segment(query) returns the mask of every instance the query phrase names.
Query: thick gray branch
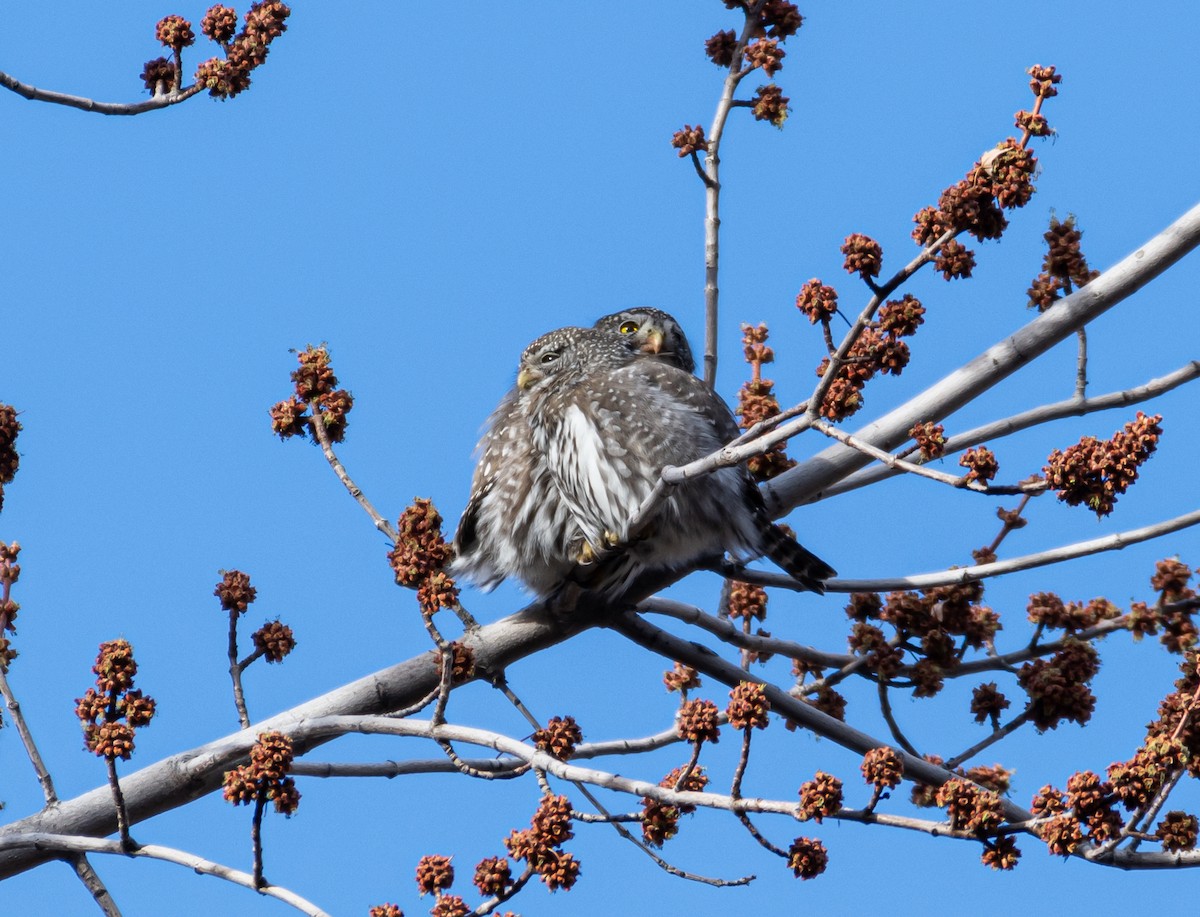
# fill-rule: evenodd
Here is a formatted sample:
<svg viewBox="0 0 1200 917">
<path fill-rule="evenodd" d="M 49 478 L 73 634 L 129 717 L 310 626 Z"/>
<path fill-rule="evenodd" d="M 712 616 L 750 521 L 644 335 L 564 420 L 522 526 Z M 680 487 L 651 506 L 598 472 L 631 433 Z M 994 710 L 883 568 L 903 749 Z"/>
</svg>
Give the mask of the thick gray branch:
<svg viewBox="0 0 1200 917">
<path fill-rule="evenodd" d="M 856 438 L 890 451 L 908 439 L 910 429 L 917 422 L 938 421 L 967 404 L 1141 288 L 1200 245 L 1200 205 L 1195 206 L 1165 230 L 1083 288 L 1066 297 L 1043 314 L 906 403 L 853 434 Z M 764 488 L 764 497 L 773 515 L 778 516 L 813 498 L 870 462 L 871 458 L 839 442 L 779 476 Z M 781 435 L 788 429 L 786 425 L 773 435 Z"/>
</svg>

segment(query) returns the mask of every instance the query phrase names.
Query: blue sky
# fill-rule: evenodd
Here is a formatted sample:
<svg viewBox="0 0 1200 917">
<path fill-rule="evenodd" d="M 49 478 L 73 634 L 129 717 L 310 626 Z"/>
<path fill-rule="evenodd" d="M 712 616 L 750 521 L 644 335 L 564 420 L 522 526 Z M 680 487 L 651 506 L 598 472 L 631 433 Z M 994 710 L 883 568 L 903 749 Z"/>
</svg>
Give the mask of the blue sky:
<svg viewBox="0 0 1200 917">
<path fill-rule="evenodd" d="M 136 646 L 142 687 L 159 700 L 160 717 L 140 737 L 135 766 L 205 742 L 237 727 L 224 668 L 224 618 L 211 594 L 222 567 L 247 570 L 260 591 L 252 616 L 284 618 L 300 642 L 287 663 L 247 674 L 251 714 L 264 717 L 426 648 L 414 600 L 392 584 L 381 539 L 309 445 L 272 439 L 266 409 L 287 395 L 293 348 L 325 340 L 357 401 L 342 458 L 365 492 L 393 519 L 415 495 L 432 497 L 451 521 L 465 504 L 478 428 L 511 381 L 520 348 L 543 331 L 644 302 L 678 314 L 698 349 L 703 311 L 703 192 L 691 167 L 668 146 L 674 129 L 712 119 L 721 75 L 702 55 L 703 39 L 737 21 L 717 0 L 654 3 L 458 5 L 450 22 L 416 3 L 299 4 L 251 91 L 225 104 L 200 97 L 172 110 L 119 120 L 0 95 L 5 242 L 0 273 L 0 399 L 22 409 L 21 472 L 8 490 L 0 538 L 23 543 L 19 658 L 10 677 L 65 798 L 103 783 L 103 764 L 83 752 L 72 701 L 87 688 L 97 643 L 123 635 Z M 793 107 L 784 131 L 735 116 L 723 147 L 721 391 L 731 399 L 744 376 L 736 323 L 767 321 L 779 361 L 770 371 L 785 403 L 805 397 L 822 343 L 792 304 L 802 282 L 821 276 L 856 310 L 864 296 L 841 270 L 841 239 L 858 231 L 879 239 L 889 268 L 913 257 L 910 218 L 1000 139 L 1029 98 L 1025 67 L 1054 63 L 1066 79 L 1046 111 L 1058 137 L 1038 145 L 1040 190 L 1001 242 L 979 246 L 976 278 L 951 285 L 925 274 L 909 288 L 930 309 L 904 376 L 873 383 L 863 421 L 917 392 L 1029 319 L 1023 292 L 1039 269 L 1048 215 L 1077 214 L 1091 266 L 1106 268 L 1196 203 L 1197 81 L 1195 5 L 1093 3 L 1084 11 L 1023 2 L 984 5 L 814 3 L 778 77 Z M 716 890 L 668 878 L 603 826 L 578 831 L 584 879 L 568 895 L 531 888 L 514 905 L 523 913 L 727 913 L 741 909 L 858 912 L 866 878 L 900 915 L 962 905 L 981 915 L 1037 909 L 1104 914 L 1166 906 L 1195 890 L 1194 874 L 1126 874 L 1051 858 L 1030 840 L 1014 874 L 990 873 L 971 846 L 850 825 L 763 824 L 776 840 L 816 833 L 832 851 L 829 873 L 803 885 L 717 813 L 693 817 L 666 853 L 681 868 L 728 877 L 757 873 L 751 888 Z M 305 781 L 299 815 L 267 820 L 268 875 L 340 915 L 389 899 L 422 914 L 410 877 L 422 852 L 455 853 L 462 878 L 532 813 L 538 791 L 531 781 L 489 786 L 459 778 L 405 778 L 385 783 Z M 899 480 L 796 512 L 788 521 L 847 578 L 924 572 L 963 562 L 995 533 L 994 500 Z M 113 101 L 141 99 L 140 65 L 157 54 L 153 22 L 175 11 L 197 23 L 206 8 L 66 3 L 13 5 L 0 19 L 0 68 L 31 84 Z M 573 712 L 591 740 L 650 733 L 669 725 L 673 704 L 657 682 L 665 664 L 596 631 L 512 669 L 512 684 L 542 717 Z M 1174 659 L 1119 636 L 1105 644 L 1094 724 L 1016 738 L 984 759 L 1017 767 L 1014 799 L 1130 755 L 1173 678 Z M 1090 381 L 1096 394 L 1138 384 L 1197 357 L 1193 305 L 1200 261 L 1193 256 L 1092 327 Z M 1187 388 L 1158 400 L 1166 434 L 1142 481 L 1104 523 L 1043 498 L 1006 548 L 1014 555 L 1134 527 L 1195 508 L 1196 397 Z M 1169 554 L 1200 564 L 1200 537 L 1188 531 L 1156 544 L 991 584 L 987 601 L 1006 615 L 1005 648 L 1029 639 L 1022 612 L 1029 592 L 1055 588 L 1068 598 L 1148 599 L 1153 561 Z M 282 906 L 172 866 L 96 859 L 125 914 L 283 912 Z M 138 827 L 134 836 L 246 867 L 250 819 L 214 798 Z M 856 756 L 773 726 L 749 775 L 751 792 L 787 797 L 819 767 L 855 783 Z M 1075 349 L 1064 345 L 949 422 L 950 431 L 1070 395 Z M 1133 410 L 1091 415 L 996 444 L 1004 480 L 1023 478 L 1083 433 L 1110 436 Z M 87 913 L 91 904 L 68 868 L 53 863 L 0 885 L 0 910 L 25 915 Z M 921 747 L 952 754 L 983 734 L 966 717 L 967 684 L 934 701 L 896 700 Z M 840 652 L 845 630 L 840 599 L 776 600 L 767 628 Z M 36 809 L 41 798 L 14 734 L 0 732 L 0 794 L 13 818 Z M 484 687 L 455 694 L 450 717 L 521 734 L 522 727 Z M 430 749 L 377 739 L 327 750 L 346 761 L 434 756 Z M 520 607 L 518 590 L 464 598 L 487 621 Z M 612 767 L 656 779 L 679 762 L 678 750 Z M 883 734 L 865 685 L 850 696 L 862 727 Z M 702 577 L 678 594 L 711 607 L 716 587 Z M 825 446 L 814 435 L 791 445 L 798 459 Z M 1194 786 L 1172 804 L 1200 810 Z"/>
</svg>

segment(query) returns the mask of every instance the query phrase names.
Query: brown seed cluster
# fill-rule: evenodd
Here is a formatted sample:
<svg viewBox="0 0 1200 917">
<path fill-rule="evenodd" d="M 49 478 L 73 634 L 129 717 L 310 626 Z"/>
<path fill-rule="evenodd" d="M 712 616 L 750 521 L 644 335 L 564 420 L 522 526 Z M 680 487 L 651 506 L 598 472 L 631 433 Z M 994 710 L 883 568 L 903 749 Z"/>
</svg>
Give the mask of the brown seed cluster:
<svg viewBox="0 0 1200 917">
<path fill-rule="evenodd" d="M 942 457 L 945 451 L 946 438 L 943 425 L 929 422 L 915 424 L 909 431 L 909 436 L 918 444 L 923 460 L 930 461 Z"/>
<path fill-rule="evenodd" d="M 967 647 L 978 649 L 989 644 L 1000 627 L 999 615 L 979 602 L 983 594 L 983 586 L 976 582 L 933 588 L 924 592 L 898 591 L 888 594 L 886 601 L 873 594 L 853 594 L 844 611 L 853 622 L 849 644 L 856 654 L 867 656 L 869 669 L 885 677 L 895 677 L 903 667 L 903 654 L 895 643 L 900 642 L 919 659 L 906 670 L 916 697 L 933 696 L 942 689 L 944 673 L 957 668 Z M 880 621 L 896 629 L 896 640 L 889 641 L 882 630 L 870 621 Z"/>
<path fill-rule="evenodd" d="M 707 741 L 716 744 L 719 740 L 719 710 L 711 700 L 693 699 L 682 704 L 679 711 L 676 726 L 677 732 L 681 739 L 694 744 Z"/>
<path fill-rule="evenodd" d="M 841 252 L 845 255 L 844 268 L 850 274 L 858 273 L 864 280 L 879 276 L 882 264 L 882 251 L 879 243 L 866 235 L 855 233 L 846 238 L 841 248 Z"/>
<path fill-rule="evenodd" d="M 1098 271 L 1091 270 L 1081 250 L 1081 234 L 1072 215 L 1062 222 L 1052 215 L 1048 230 L 1044 235 L 1048 250 L 1044 258 L 1042 272 L 1034 279 L 1028 291 L 1029 305 L 1043 312 L 1064 295 L 1084 286 L 1099 275 Z"/>
<path fill-rule="evenodd" d="M 761 68 L 771 79 L 783 66 L 782 60 L 787 54 L 776 40 L 763 38 L 749 43 L 744 50 L 743 54 L 746 62 L 751 69 Z"/>
<path fill-rule="evenodd" d="M 252 634 L 252 640 L 256 649 L 261 652 L 268 663 L 280 663 L 295 647 L 296 643 L 292 629 L 288 626 L 277 620 L 273 622 L 268 622 Z"/>
<path fill-rule="evenodd" d="M 742 324 L 744 356 L 751 369 L 751 379 L 743 384 L 738 394 L 739 405 L 735 412 L 740 417 L 739 426 L 747 430 L 764 421 L 780 414 L 779 402 L 773 390 L 773 380 L 763 378 L 761 367 L 774 361 L 774 351 L 767 343 L 769 332 L 766 324 L 755 325 Z M 794 466 L 796 462 L 785 455 L 786 441 L 776 444 L 765 453 L 751 457 L 745 464 L 757 482 L 768 480 Z"/>
<path fill-rule="evenodd" d="M 560 849 L 562 844 L 573 837 L 570 802 L 565 796 L 544 795 L 529 829 L 511 832 L 505 843 L 510 855 L 516 860 L 527 862 L 538 874 L 552 892 L 560 888 L 570 889 L 579 877 L 580 865 L 573 855 Z"/>
<path fill-rule="evenodd" d="M 641 815 L 643 838 L 650 845 L 660 847 L 678 833 L 680 815 L 694 813 L 695 807 L 691 805 L 670 806 L 647 797 L 642 797 L 643 809 Z M 682 792 L 703 792 L 709 782 L 701 767 L 694 767 L 685 774 L 683 768 L 675 768 L 659 782 L 658 786 Z"/>
<path fill-rule="evenodd" d="M 454 870 L 450 857 L 439 855 L 426 855 L 420 859 L 416 868 L 416 882 L 418 891 L 421 896 L 442 891 L 451 887 L 454 881 Z"/>
<path fill-rule="evenodd" d="M 1090 644 L 1067 638 L 1062 649 L 1048 659 L 1037 659 L 1023 665 L 1018 673 L 1018 682 L 1030 698 L 1029 710 L 1032 721 L 1039 732 L 1057 728 L 1063 720 L 1084 724 L 1089 721 L 1095 706 L 1095 698 L 1087 685 L 1099 669 L 1099 656 Z"/>
<path fill-rule="evenodd" d="M 701 152 L 707 152 L 708 148 L 703 126 L 699 124 L 693 127 L 685 124 L 684 128 L 674 133 L 672 139 L 672 147 L 678 149 L 680 158 Z"/>
<path fill-rule="evenodd" d="M 294 752 L 291 740 L 280 732 L 267 732 L 259 735 L 251 749 L 249 763 L 225 773 L 223 795 L 226 800 L 236 806 L 272 802 L 276 812 L 289 816 L 296 811 L 301 797 L 293 779 L 287 776 L 293 762 Z"/>
<path fill-rule="evenodd" d="M 1083 771 L 1072 775 L 1067 782 L 1066 804 L 1079 821 L 1087 839 L 1094 843 L 1103 843 L 1116 837 L 1122 826 L 1121 818 L 1113 806 L 1114 798 L 1112 785 L 1091 771 Z"/>
<path fill-rule="evenodd" d="M 1113 763 L 1106 769 L 1113 792 L 1127 811 L 1135 811 L 1150 805 L 1169 777 L 1183 766 L 1185 755 L 1183 746 L 1177 739 L 1161 736 L 1150 736 L 1129 761 Z"/>
<path fill-rule="evenodd" d="M 745 730 L 766 728 L 769 722 L 770 705 L 765 693 L 765 687 L 761 683 L 744 681 L 730 691 L 730 702 L 727 707 L 726 714 L 733 728 Z"/>
<path fill-rule="evenodd" d="M 1198 825 L 1196 816 L 1178 810 L 1167 813 L 1157 827 L 1155 835 L 1159 840 L 1164 850 L 1168 852 L 1189 851 L 1195 849 L 1197 841 Z"/>
<path fill-rule="evenodd" d="M 800 801 L 797 816 L 801 821 L 814 820 L 819 824 L 824 818 L 836 815 L 843 805 L 843 789 L 841 780 L 834 776 L 818 770 L 813 779 L 802 784 L 799 791 Z"/>
<path fill-rule="evenodd" d="M 874 785 L 877 791 L 894 788 L 900 784 L 903 774 L 903 768 L 899 757 L 894 750 L 885 746 L 869 750 L 864 756 L 860 768 L 866 783 Z"/>
<path fill-rule="evenodd" d="M 967 232 L 981 241 L 1000 237 L 1007 225 L 1003 210 L 1024 207 L 1031 199 L 1037 160 L 1026 148 L 1031 132 L 1025 131 L 1021 140 L 1009 137 L 975 163 L 964 179 L 944 190 L 936 207 L 925 207 L 914 216 L 913 239 L 925 249 L 948 233 Z M 947 280 L 969 277 L 974 267 L 974 254 L 955 239 L 949 239 L 935 257 L 935 266 Z M 1034 112 L 1030 113 L 1029 124 L 1045 122 L 1039 111 L 1043 100 L 1056 93 L 1052 83 L 1061 78 L 1050 68 L 1035 67 L 1029 72 L 1050 73 L 1044 80 L 1036 77 L 1031 84 L 1037 100 Z"/>
<path fill-rule="evenodd" d="M 669 692 L 682 692 L 700 687 L 701 683 L 698 673 L 695 669 L 676 661 L 672 670 L 664 673 L 663 682 Z"/>
<path fill-rule="evenodd" d="M 903 662 L 903 656 L 898 647 L 890 645 L 883 631 L 873 625 L 857 621 L 852 627 L 848 643 L 851 650 L 855 655 L 867 657 L 867 668 L 881 677 L 889 678 L 898 672 Z"/>
<path fill-rule="evenodd" d="M 837 313 L 837 292 L 833 287 L 823 284 L 818 278 L 814 278 L 804 284 L 796 299 L 796 307 L 809 318 L 811 324 L 826 323 Z"/>
<path fill-rule="evenodd" d="M 431 917 L 467 917 L 472 912 L 460 895 L 438 895 L 434 906 L 430 911 Z"/>
<path fill-rule="evenodd" d="M 474 677 L 475 671 L 475 660 L 473 648 L 458 641 L 451 641 L 446 646 L 452 660 L 450 677 L 452 685 L 456 686 L 464 683 Z M 435 667 L 439 682 L 443 674 L 443 662 L 445 655 L 442 651 L 434 650 L 433 655 Z"/>
<path fill-rule="evenodd" d="M 999 715 L 1012 705 L 1007 698 L 998 688 L 996 682 L 988 682 L 973 688 L 970 710 L 976 723 L 982 723 L 986 720 L 990 720 L 993 729 L 999 729 Z"/>
<path fill-rule="evenodd" d="M 403 911 L 396 905 L 390 903 L 386 903 L 381 905 L 373 906 L 368 910 L 368 917 L 404 917 Z"/>
<path fill-rule="evenodd" d="M 156 28 L 156 39 L 164 46 L 178 53 L 195 42 L 195 35 L 191 27 L 191 23 L 179 15 L 168 15 L 158 22 Z"/>
<path fill-rule="evenodd" d="M 801 837 L 795 839 L 788 849 L 788 866 L 797 878 L 807 880 L 815 878 L 825 871 L 828 863 L 828 851 L 822 842 L 816 839 Z"/>
<path fill-rule="evenodd" d="M 951 825 L 955 830 L 981 833 L 993 831 L 1001 825 L 1004 819 L 1001 800 L 995 792 L 983 790 L 964 780 L 952 779 L 939 786 L 935 796 L 937 805 L 946 809 Z"/>
<path fill-rule="evenodd" d="M 765 589 L 760 586 L 740 581 L 732 581 L 730 585 L 729 602 L 729 616 L 734 619 L 747 621 L 752 620 L 761 620 L 765 619 L 768 600 L 768 596 Z"/>
<path fill-rule="evenodd" d="M 582 733 L 574 718 L 568 715 L 564 717 L 552 717 L 547 723 L 546 727 L 535 731 L 532 738 L 535 745 L 538 749 L 561 761 L 569 760 L 574 753 L 575 748 L 582 740 Z"/>
<path fill-rule="evenodd" d="M 981 856 L 981 862 L 994 869 L 1004 871 L 1012 870 L 1019 860 L 1021 854 L 1012 836 L 1002 836 L 986 843 L 985 851 Z"/>
<path fill-rule="evenodd" d="M 1160 593 L 1160 598 L 1153 611 L 1143 603 L 1135 603 L 1131 611 L 1131 619 L 1137 616 L 1136 622 L 1131 621 L 1131 630 L 1135 633 L 1157 633 L 1160 625 L 1163 631 L 1160 639 L 1170 652 L 1184 653 L 1197 643 L 1198 631 L 1192 616 L 1197 609 L 1197 593 L 1187 585 L 1192 575 L 1191 569 L 1177 559 L 1165 559 L 1157 562 L 1155 575 L 1151 579 L 1151 586 Z"/>
<path fill-rule="evenodd" d="M 900 338 L 912 335 L 923 322 L 924 306 L 910 294 L 899 300 L 889 301 L 880 309 L 877 319 L 868 323 L 853 344 L 834 381 L 829 388 L 821 407 L 822 416 L 835 421 L 845 419 L 858 411 L 864 404 L 862 391 L 868 381 L 879 373 L 900 375 L 910 360 L 909 345 Z M 816 374 L 824 378 L 832 362 L 826 356 L 817 367 Z M 804 291 L 796 302 L 806 312 L 801 302 Z M 827 315 L 819 320 L 828 323 Z"/>
<path fill-rule="evenodd" d="M 1120 616 L 1121 610 L 1105 598 L 1094 598 L 1085 604 L 1077 602 L 1064 603 L 1057 594 L 1044 592 L 1031 595 L 1027 608 L 1028 619 L 1033 623 L 1048 629 L 1061 629 L 1073 634 L 1095 626 L 1102 621 L 1114 619 Z"/>
<path fill-rule="evenodd" d="M 245 23 L 240 33 L 234 36 L 230 20 L 231 14 L 236 25 L 236 14 L 229 8 L 218 6 L 211 7 L 202 23 L 202 30 L 211 38 L 221 44 L 225 53 L 224 60 L 214 57 L 200 64 L 195 75 L 196 82 L 209 91 L 210 95 L 223 100 L 231 98 L 248 89 L 251 83 L 251 72 L 266 62 L 270 44 L 287 29 L 286 20 L 290 15 L 290 8 L 278 0 L 265 0 L 252 4 L 245 17 Z"/>
<path fill-rule="evenodd" d="M 308 411 L 313 410 L 318 412 L 331 441 L 336 443 L 343 442 L 348 421 L 347 415 L 353 406 L 353 397 L 349 391 L 336 389 L 338 381 L 331 368 L 328 348 L 310 346 L 298 354 L 299 368 L 290 375 L 295 389 L 292 397 L 273 406 L 270 411 L 273 432 L 283 440 L 295 436 L 317 438 Z"/>
<path fill-rule="evenodd" d="M 489 896 L 497 896 L 507 893 L 512 882 L 512 875 L 511 868 L 506 858 L 486 857 L 477 864 L 473 882 L 482 895 Z"/>
<path fill-rule="evenodd" d="M 250 604 L 255 601 L 257 593 L 256 588 L 250 584 L 249 574 L 236 570 L 223 571 L 223 580 L 215 586 L 214 594 L 219 600 L 222 609 L 240 614 L 244 613 Z"/>
<path fill-rule="evenodd" d="M 756 94 L 752 100 L 752 114 L 756 120 L 767 121 L 778 128 L 782 127 L 788 116 L 788 105 L 790 98 L 783 95 L 780 87 L 775 84 L 769 84 L 758 87 Z"/>
<path fill-rule="evenodd" d="M 236 34 L 238 21 L 236 11 L 232 8 L 214 4 L 206 13 L 201 22 L 201 30 L 204 35 L 213 41 L 223 45 L 228 44 Z"/>
<path fill-rule="evenodd" d="M 1139 411 L 1134 421 L 1128 423 L 1108 440 L 1102 441 L 1088 435 L 1064 451 L 1052 450 L 1043 469 L 1050 487 L 1056 491 L 1059 499 L 1073 506 L 1086 505 L 1099 516 L 1111 514 L 1117 500 L 1138 478 L 1140 466 L 1155 452 L 1162 433 L 1160 415 L 1148 416 Z"/>
<path fill-rule="evenodd" d="M 716 33 L 705 41 L 705 53 L 714 64 L 726 69 L 732 65 L 738 41 L 737 34 L 732 30 L 723 30 Z"/>
<path fill-rule="evenodd" d="M 96 686 L 89 689 L 83 697 L 76 699 L 76 713 L 83 727 L 85 747 L 99 757 L 128 760 L 134 749 L 134 730 L 149 724 L 156 711 L 155 701 L 133 687 L 137 666 L 131 645 L 122 639 L 101 643 L 97 659 L 92 669 L 96 677 Z"/>
<path fill-rule="evenodd" d="M 147 90 L 154 94 L 165 92 L 177 87 L 177 78 L 178 72 L 173 61 L 169 61 L 164 57 L 158 57 L 145 63 L 143 70 L 140 76 Z"/>
<path fill-rule="evenodd" d="M 415 497 L 413 502 L 400 517 L 397 526 L 397 541 L 387 556 L 398 585 L 416 589 L 418 602 L 424 615 L 429 616 L 444 608 L 453 609 L 458 606 L 459 594 L 455 581 L 441 570 L 452 556 L 452 549 L 441 534 L 442 518 L 430 499 Z"/>
<path fill-rule="evenodd" d="M 23 426 L 17 421 L 17 409 L 5 403 L 0 403 L 0 510 L 3 506 L 5 485 L 12 483 L 19 466 L 19 456 L 14 446 Z"/>
<path fill-rule="evenodd" d="M 19 543 L 14 541 L 10 544 L 0 543 L 0 671 L 7 672 L 10 664 L 18 654 L 11 646 L 7 633 L 15 633 L 15 622 L 20 606 L 11 597 L 11 587 L 19 580 L 21 566 L 16 562 L 21 548 Z M 2 488 L 0 488 L 0 497 L 2 497 Z"/>
<path fill-rule="evenodd" d="M 847 701 L 845 697 L 828 685 L 823 685 L 818 688 L 814 697 L 805 697 L 806 702 L 822 712 L 836 720 L 844 722 Z M 794 724 L 789 721 L 789 728 L 794 728 Z"/>
<path fill-rule="evenodd" d="M 966 476 L 967 480 L 987 485 L 998 475 L 998 462 L 994 453 L 984 446 L 969 448 L 959 459 L 959 465 L 968 469 Z"/>
<path fill-rule="evenodd" d="M 1186 752 L 1184 762 L 1188 773 L 1193 777 L 1200 778 L 1200 712 L 1194 709 L 1193 700 L 1200 689 L 1200 654 L 1194 649 L 1189 649 L 1180 664 L 1181 676 L 1174 684 L 1175 689 L 1160 702 L 1157 719 L 1148 724 L 1146 748 L 1151 747 L 1152 740 L 1166 739 L 1178 742 Z"/>
</svg>

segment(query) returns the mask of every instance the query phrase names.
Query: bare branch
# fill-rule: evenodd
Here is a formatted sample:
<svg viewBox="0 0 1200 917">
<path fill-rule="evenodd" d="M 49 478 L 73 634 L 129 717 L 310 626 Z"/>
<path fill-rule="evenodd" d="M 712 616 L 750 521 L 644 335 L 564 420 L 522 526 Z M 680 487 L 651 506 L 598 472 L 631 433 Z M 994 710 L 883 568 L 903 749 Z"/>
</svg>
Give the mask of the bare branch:
<svg viewBox="0 0 1200 917">
<path fill-rule="evenodd" d="M 901 406 L 856 432 L 855 437 L 889 452 L 905 441 L 914 423 L 941 420 L 991 388 L 1141 288 L 1200 245 L 1200 205 L 1196 206 L 1145 244 L 1084 287 L 1059 301 L 1050 309 Z M 835 444 L 777 477 L 764 487 L 764 497 L 773 516 L 779 516 L 802 503 L 823 496 L 823 491 L 867 464 L 871 459 L 841 444 Z M 795 434 L 788 424 L 769 435 L 777 442 Z"/>
<path fill-rule="evenodd" d="M 119 115 L 132 116 L 169 107 L 185 101 L 203 90 L 203 86 L 195 84 L 180 90 L 172 89 L 163 93 L 156 94 L 147 100 L 135 103 L 118 103 L 98 102 L 92 99 L 39 88 L 22 82 L 0 70 L 0 85 L 29 100 L 57 104 L 103 115 Z"/>
<path fill-rule="evenodd" d="M 1194 361 L 1164 376 L 1152 380 L 1140 386 L 1086 399 L 1072 398 L 1042 406 L 947 437 L 945 448 L 947 454 L 958 452 L 981 443 L 998 439 L 1038 425 L 1069 417 L 1083 416 L 1091 413 L 1139 404 L 1200 377 L 1200 361 Z M 837 484 L 823 491 L 822 498 L 830 497 L 880 481 L 897 473 L 893 468 L 874 466 L 856 472 Z M 916 450 L 914 448 L 900 452 L 900 458 Z"/>
<path fill-rule="evenodd" d="M 124 849 L 119 841 L 91 837 L 33 832 L 0 837 L 0 853 L 19 851 L 35 851 L 43 855 L 51 853 L 96 853 L 148 858 L 176 864 L 203 875 L 210 875 L 276 899 L 311 917 L 331 917 L 325 911 L 295 893 L 276 885 L 255 886 L 252 875 L 180 850 L 159 845 L 143 845 L 131 850 Z"/>
<path fill-rule="evenodd" d="M 832 579 L 825 582 L 826 591 L 842 593 L 927 589 L 940 586 L 956 585 L 1054 564 L 1094 554 L 1118 550 L 1200 524 L 1200 509 L 1158 523 L 1056 548 L 991 563 L 974 565 L 938 572 L 878 579 Z M 738 576 L 745 581 L 768 587 L 796 589 L 796 582 L 786 575 L 745 568 Z"/>
</svg>

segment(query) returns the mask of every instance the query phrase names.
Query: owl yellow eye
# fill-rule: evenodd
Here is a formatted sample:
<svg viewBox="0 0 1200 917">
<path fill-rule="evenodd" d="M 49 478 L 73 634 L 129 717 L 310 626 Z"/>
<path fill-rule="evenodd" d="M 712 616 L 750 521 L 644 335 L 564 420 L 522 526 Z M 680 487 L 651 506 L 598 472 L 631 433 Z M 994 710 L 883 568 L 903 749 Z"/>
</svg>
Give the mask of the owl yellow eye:
<svg viewBox="0 0 1200 917">
<path fill-rule="evenodd" d="M 619 332 L 622 334 L 632 334 L 638 331 L 640 326 L 636 321 L 629 320 L 622 323 L 619 327 Z"/>
</svg>

